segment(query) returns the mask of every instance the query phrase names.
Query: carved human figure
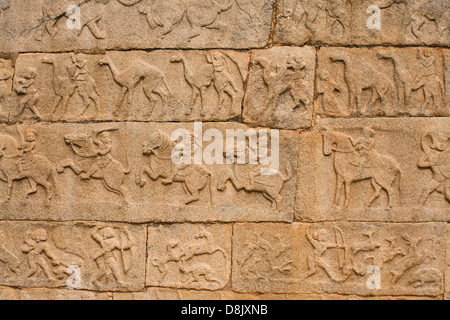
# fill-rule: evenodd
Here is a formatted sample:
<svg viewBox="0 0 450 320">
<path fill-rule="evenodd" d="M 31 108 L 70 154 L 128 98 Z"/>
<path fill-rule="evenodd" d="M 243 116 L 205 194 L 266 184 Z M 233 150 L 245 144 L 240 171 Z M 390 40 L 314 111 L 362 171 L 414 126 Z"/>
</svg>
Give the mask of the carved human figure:
<svg viewBox="0 0 450 320">
<path fill-rule="evenodd" d="M 37 185 L 43 186 L 46 191 L 46 203 L 52 199 L 55 192 L 55 180 L 56 172 L 53 163 L 46 157 L 34 152 L 36 141 L 36 132 L 31 128 L 26 129 L 24 136 L 17 127 L 21 142 L 20 147 L 15 139 L 9 136 L 0 136 L 10 141 L 10 147 L 5 144 L 0 146 L 0 180 L 8 183 L 7 202 L 11 198 L 13 182 L 27 178 L 30 185 L 30 189 L 27 193 L 27 197 L 37 191 Z M 10 154 L 5 152 L 6 148 L 10 148 L 11 144 L 17 148 L 12 147 L 14 153 Z"/>
<path fill-rule="evenodd" d="M 356 140 L 346 134 L 324 127 L 320 129 L 323 137 L 324 145 L 323 151 L 325 156 L 334 155 L 333 159 L 336 176 L 336 189 L 333 207 L 339 207 L 342 191 L 344 187 L 344 208 L 348 208 L 350 199 L 351 184 L 354 182 L 369 179 L 375 191 L 373 195 L 366 204 L 367 208 L 380 196 L 382 188 L 388 193 L 388 207 L 393 207 L 394 187 L 394 182 L 398 175 L 401 180 L 401 172 L 400 165 L 392 158 L 374 151 L 374 131 L 368 127 L 364 129 L 364 137 Z"/>
<path fill-rule="evenodd" d="M 21 247 L 22 252 L 26 254 L 29 270 L 26 276 L 29 277 L 36 275 L 39 269 L 43 271 L 45 276 L 50 280 L 62 279 L 66 275 L 68 274 L 67 269 L 69 266 L 74 265 L 81 267 L 84 261 L 77 255 L 65 252 L 57 248 L 48 235 L 46 230 L 42 229 L 36 229 L 28 234 L 24 241 L 23 245 Z"/>
<path fill-rule="evenodd" d="M 34 115 L 32 116 L 41 121 L 41 116 L 36 106 L 38 102 L 39 96 L 38 90 L 35 85 L 35 79 L 37 75 L 36 69 L 32 67 L 28 67 L 24 69 L 19 71 L 14 78 L 14 89 L 16 93 L 20 98 L 18 109 L 15 116 L 18 118 L 23 114 L 25 110 L 29 110 Z"/>
<path fill-rule="evenodd" d="M 97 115 L 99 111 L 99 95 L 98 91 L 97 86 L 94 79 L 90 76 L 87 67 L 87 60 L 83 54 L 72 54 L 72 61 L 75 69 L 74 73 L 72 77 L 75 82 L 75 90 L 82 99 L 84 107 L 84 109 L 81 114 L 83 115 L 88 109 L 90 104 L 90 100 L 94 103 L 95 111 Z"/>
<path fill-rule="evenodd" d="M 178 182 L 183 184 L 183 188 L 187 196 L 184 202 L 186 205 L 200 200 L 199 192 L 207 187 L 209 188 L 209 204 L 213 205 L 213 192 L 211 182 L 211 172 L 203 165 L 190 164 L 188 165 L 181 164 L 181 165 L 174 164 L 172 160 L 172 151 L 175 147 L 175 143 L 171 139 L 169 135 L 160 131 L 153 132 L 148 140 L 143 147 L 142 154 L 149 158 L 149 165 L 143 164 L 136 176 L 136 184 L 144 187 L 146 183 L 145 174 L 153 180 L 157 180 L 161 178 L 163 183 L 170 184 L 174 182 Z"/>
<path fill-rule="evenodd" d="M 95 261 L 99 270 L 93 281 L 94 285 L 99 286 L 101 281 L 107 281 L 114 280 L 120 288 L 126 286 L 126 276 L 131 267 L 131 263 L 133 258 L 131 249 L 134 247 L 135 243 L 134 239 L 126 227 L 119 230 L 115 230 L 110 227 L 94 227 L 91 233 L 91 237 L 101 246 L 101 252 L 94 257 L 94 261 Z M 128 250 L 129 254 L 128 257 L 125 255 Z"/>
<path fill-rule="evenodd" d="M 324 113 L 330 115 L 340 115 L 342 116 L 349 115 L 347 108 L 344 108 L 337 98 L 336 94 L 343 92 L 343 88 L 330 75 L 325 69 L 321 69 L 323 70 L 318 71 L 317 84 L 317 90 L 316 99 L 321 100 L 321 103 Z"/>
<path fill-rule="evenodd" d="M 216 91 L 218 95 L 218 100 L 216 110 L 218 111 L 222 109 L 226 100 L 227 95 L 231 100 L 231 107 L 229 108 L 229 112 L 231 115 L 235 107 L 240 103 L 238 99 L 239 87 L 232 75 L 230 69 L 229 63 L 226 55 L 218 51 L 214 51 L 207 56 L 207 61 L 213 65 L 214 71 L 214 80 L 213 84 Z"/>
<path fill-rule="evenodd" d="M 448 202 L 450 202 L 450 160 L 449 135 L 441 130 L 428 132 L 421 140 L 422 152 L 417 163 L 419 168 L 429 168 L 432 172 L 432 178 L 426 185 L 422 191 L 421 200 L 421 204 L 425 205 L 429 197 L 432 193 L 437 192 L 444 194 Z"/>
<path fill-rule="evenodd" d="M 442 113 L 444 88 L 442 81 L 437 75 L 436 70 L 436 58 L 431 50 L 422 49 L 418 49 L 418 56 L 421 66 L 421 70 L 417 76 L 414 85 L 412 89 L 416 91 L 422 89 L 424 97 L 423 103 L 420 109 L 416 114 L 421 115 L 428 115 L 427 109 L 431 110 L 432 114 L 438 114 Z"/>
<path fill-rule="evenodd" d="M 328 250 L 331 249 L 338 248 L 337 244 L 329 241 L 328 237 L 328 233 L 325 229 L 315 230 L 312 234 L 309 228 L 306 233 L 306 237 L 313 247 L 313 249 L 307 258 L 307 262 L 309 271 L 304 277 L 304 280 L 318 273 L 320 269 L 324 270 L 331 279 L 338 279 L 335 275 L 331 270 L 329 265 L 323 257 Z"/>
<path fill-rule="evenodd" d="M 113 145 L 110 131 L 118 130 L 114 128 L 108 129 L 95 130 L 90 134 L 69 134 L 65 136 L 65 142 L 70 145 L 73 152 L 79 157 L 93 160 L 93 163 L 87 167 L 78 165 L 71 159 L 66 159 L 60 162 L 57 168 L 58 173 L 63 173 L 66 168 L 70 168 L 75 174 L 80 176 L 84 180 L 88 180 L 91 178 L 103 180 L 104 185 L 107 190 L 120 196 L 126 204 L 128 201 L 128 190 L 124 185 L 125 176 L 132 171 L 128 168 L 124 168 L 121 163 L 112 157 L 111 153 Z"/>
</svg>

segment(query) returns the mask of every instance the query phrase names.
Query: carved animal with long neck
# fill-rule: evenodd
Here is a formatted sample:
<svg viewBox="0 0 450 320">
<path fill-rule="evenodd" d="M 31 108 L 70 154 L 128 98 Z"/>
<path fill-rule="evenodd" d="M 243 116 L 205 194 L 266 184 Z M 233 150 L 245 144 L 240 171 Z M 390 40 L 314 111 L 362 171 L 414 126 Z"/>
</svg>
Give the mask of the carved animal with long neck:
<svg viewBox="0 0 450 320">
<path fill-rule="evenodd" d="M 393 110 L 387 113 L 388 108 L 393 108 L 394 86 L 393 82 L 383 74 L 375 70 L 370 64 L 366 63 L 354 56 L 350 57 L 347 53 L 335 53 L 330 56 L 330 61 L 335 62 L 342 62 L 344 65 L 344 77 L 349 89 L 349 102 L 350 108 L 353 113 L 359 114 L 370 115 L 378 97 L 381 101 L 381 106 L 379 112 L 389 115 L 396 112 Z M 363 92 L 366 89 L 370 89 L 372 93 L 368 103 L 364 108 L 362 104 Z"/>
<path fill-rule="evenodd" d="M 214 80 L 214 69 L 211 64 L 207 64 L 200 68 L 192 69 L 188 64 L 185 59 L 183 55 L 173 56 L 170 61 L 173 63 L 182 63 L 184 71 L 184 77 L 188 85 L 191 87 L 192 91 L 191 97 L 188 110 L 186 111 L 186 115 L 190 115 L 197 100 L 200 96 L 201 104 L 201 115 L 205 115 L 205 105 L 204 96 L 205 92 L 212 84 Z"/>
<path fill-rule="evenodd" d="M 99 61 L 99 65 L 107 65 L 110 69 L 115 82 L 121 86 L 121 90 L 118 101 L 116 103 L 116 108 L 122 105 L 126 95 L 129 108 L 133 102 L 135 88 L 142 80 L 144 93 L 151 104 L 150 112 L 152 111 L 155 101 L 152 96 L 154 94 L 159 95 L 163 104 L 163 113 L 166 113 L 167 100 L 170 95 L 170 90 L 164 74 L 157 68 L 141 60 L 134 60 L 128 68 L 120 71 L 109 57 L 105 57 Z"/>
<path fill-rule="evenodd" d="M 391 49 L 387 49 L 379 52 L 377 55 L 380 59 L 385 59 L 391 61 L 393 65 L 394 69 L 394 78 L 397 89 L 397 95 L 399 108 L 402 112 L 406 112 L 409 102 L 411 92 L 412 88 L 412 80 L 408 70 L 410 70 L 406 60 L 399 57 L 395 50 Z"/>
<path fill-rule="evenodd" d="M 53 73 L 52 82 L 54 91 L 57 97 L 57 101 L 53 109 L 53 113 L 55 113 L 59 105 L 62 103 L 62 107 L 63 113 L 66 113 L 70 97 L 74 94 L 76 86 L 76 82 L 69 78 L 68 70 L 64 76 L 59 73 L 60 69 L 59 63 L 58 63 L 56 58 L 51 56 L 46 56 L 42 59 L 42 63 L 45 63 L 51 65 L 53 69 Z"/>
</svg>

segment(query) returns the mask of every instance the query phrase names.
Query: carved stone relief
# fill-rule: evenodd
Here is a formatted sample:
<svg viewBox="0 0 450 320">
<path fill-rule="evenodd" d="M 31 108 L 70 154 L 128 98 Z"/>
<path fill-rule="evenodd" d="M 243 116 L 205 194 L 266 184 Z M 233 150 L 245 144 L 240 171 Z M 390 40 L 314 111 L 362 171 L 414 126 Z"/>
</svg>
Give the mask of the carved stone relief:
<svg viewBox="0 0 450 320">
<path fill-rule="evenodd" d="M 427 119 L 375 119 L 360 121 L 356 124 L 349 120 L 323 120 L 318 123 L 317 130 L 301 136 L 301 146 L 299 160 L 296 213 L 299 218 L 306 219 L 332 220 L 336 218 L 349 220 L 404 221 L 447 221 L 449 212 L 448 189 L 448 135 L 449 121 L 445 118 L 431 118 Z"/>
<path fill-rule="evenodd" d="M 231 227 L 223 225 L 204 226 L 184 224 L 167 226 L 149 227 L 148 268 L 147 285 L 169 287 L 216 290 L 225 287 L 230 278 L 231 262 Z"/>
<path fill-rule="evenodd" d="M 447 45 L 450 38 L 449 22 L 450 18 L 449 13 L 450 4 L 446 1 L 415 0 L 409 1 L 402 0 L 354 1 L 333 0 L 329 1 L 303 0 L 279 0 L 278 5 L 278 22 L 276 28 L 276 39 L 283 43 L 294 43 L 300 45 L 310 41 L 322 43 L 345 45 L 374 45 L 378 44 L 399 45 Z M 379 27 L 372 26 L 371 16 L 379 18 Z"/>
<path fill-rule="evenodd" d="M 256 226 L 240 224 L 235 227 L 233 238 L 233 289 L 243 292 L 253 291 L 264 292 L 319 292 L 367 295 L 437 295 L 443 292 L 443 266 L 444 260 L 442 254 L 445 228 L 443 223 L 413 224 L 356 223 L 339 223 L 305 224 L 295 223 L 291 226 L 278 226 L 271 224 L 263 224 Z M 269 254 L 279 255 L 270 259 L 263 253 L 264 249 Z"/>
<path fill-rule="evenodd" d="M 74 223 L 64 224 L 36 222 L 2 222 L 0 228 L 0 235 L 2 244 L 0 250 L 0 282 L 4 285 L 13 285 L 25 287 L 55 287 L 68 286 L 69 282 L 77 288 L 104 291 L 118 290 L 123 291 L 140 289 L 144 286 L 145 230 L 142 226 L 113 225 Z"/>
</svg>

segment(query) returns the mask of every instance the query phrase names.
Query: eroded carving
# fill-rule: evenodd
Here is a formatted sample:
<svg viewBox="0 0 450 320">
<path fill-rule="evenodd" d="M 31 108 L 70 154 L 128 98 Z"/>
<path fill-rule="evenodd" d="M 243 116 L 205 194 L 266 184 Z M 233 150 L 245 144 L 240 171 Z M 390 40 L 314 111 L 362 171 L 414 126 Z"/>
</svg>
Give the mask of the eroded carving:
<svg viewBox="0 0 450 320">
<path fill-rule="evenodd" d="M 161 227 L 155 228 L 150 232 L 156 233 L 153 237 L 168 237 L 165 248 L 160 248 L 156 251 L 159 253 L 149 257 L 149 263 L 152 269 L 155 268 L 152 279 L 156 280 L 159 285 L 180 286 L 215 289 L 222 287 L 226 281 L 225 277 L 228 273 L 229 253 L 226 248 L 221 245 L 222 239 L 211 229 L 203 226 L 197 227 L 192 226 L 195 230 L 191 235 L 174 237 Z"/>
<path fill-rule="evenodd" d="M 217 21 L 221 13 L 229 10 L 233 6 L 234 0 L 226 0 L 223 4 L 213 0 L 175 0 L 173 1 L 155 1 L 149 6 L 138 5 L 138 11 L 146 16 L 148 24 L 152 30 L 160 27 L 162 36 L 170 34 L 185 17 L 189 24 L 191 29 L 188 33 L 187 42 L 201 35 L 202 28 L 213 29 L 222 29 L 226 27 L 224 23 Z"/>
</svg>

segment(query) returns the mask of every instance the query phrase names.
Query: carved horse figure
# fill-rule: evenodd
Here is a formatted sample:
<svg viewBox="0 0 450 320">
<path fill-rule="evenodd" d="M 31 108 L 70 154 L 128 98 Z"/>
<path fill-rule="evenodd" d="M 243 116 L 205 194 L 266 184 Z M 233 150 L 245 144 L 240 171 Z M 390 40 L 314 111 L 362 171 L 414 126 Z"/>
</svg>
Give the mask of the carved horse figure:
<svg viewBox="0 0 450 320">
<path fill-rule="evenodd" d="M 97 169 L 93 172 L 91 176 L 87 175 L 89 168 L 85 168 L 81 165 L 76 163 L 73 159 L 66 159 L 60 162 L 57 168 L 58 173 L 63 173 L 66 168 L 70 168 L 77 175 L 84 179 L 89 179 L 90 177 L 102 180 L 103 184 L 107 191 L 117 194 L 123 199 L 125 203 L 128 203 L 128 191 L 124 185 L 125 176 L 132 171 L 128 168 L 124 168 L 120 162 L 107 155 L 102 159 L 98 159 L 98 148 L 94 142 L 94 135 L 82 133 L 80 134 L 68 134 L 64 137 L 66 144 L 70 145 L 71 148 L 74 153 L 81 158 L 90 159 L 96 159 L 98 164 Z M 128 153 L 127 155 L 127 163 L 128 161 Z"/>
<path fill-rule="evenodd" d="M 16 149 L 16 154 L 8 155 L 12 150 L 12 147 L 18 145 L 14 138 L 4 135 L 0 135 L 0 179 L 8 184 L 8 190 L 6 200 L 10 201 L 13 185 L 13 181 L 28 179 L 31 187 L 30 191 L 27 194 L 27 196 L 36 192 L 36 186 L 40 185 L 45 188 L 46 194 L 46 200 L 49 201 L 53 198 L 55 191 L 56 184 L 55 181 L 56 172 L 54 166 L 48 158 L 38 154 L 34 154 L 32 160 L 22 172 L 19 169 L 18 163 L 22 157 L 19 149 Z"/>
<path fill-rule="evenodd" d="M 354 164 L 353 161 L 358 156 L 351 137 L 343 133 L 324 128 L 321 133 L 323 137 L 323 152 L 325 156 L 333 155 L 333 163 L 336 174 L 336 188 L 334 202 L 334 207 L 339 207 L 342 190 L 344 187 L 344 208 L 348 208 L 350 197 L 350 188 L 352 183 L 359 181 L 370 179 L 375 192 L 366 205 L 367 208 L 380 196 L 382 188 L 386 191 L 388 196 L 388 207 L 391 208 L 394 195 L 394 189 L 393 184 L 397 176 L 399 176 L 399 183 L 401 186 L 401 170 L 399 165 L 395 160 L 388 156 L 374 152 L 370 165 L 360 166 Z"/>
<path fill-rule="evenodd" d="M 155 131 L 150 137 L 149 141 L 143 144 L 143 155 L 149 158 L 149 165 L 142 165 L 136 177 L 136 183 L 142 187 L 146 184 L 145 174 L 149 176 L 152 180 L 164 179 L 162 183 L 181 182 L 185 192 L 188 196 L 185 200 L 185 205 L 200 200 L 199 192 L 209 185 L 210 199 L 211 206 L 213 194 L 211 183 L 211 172 L 205 166 L 193 164 L 187 165 L 179 169 L 177 173 L 170 182 L 166 180 L 171 178 L 176 165 L 173 163 L 171 155 L 175 144 L 168 135 L 159 131 Z"/>
<path fill-rule="evenodd" d="M 253 184 L 249 183 L 250 172 L 256 170 L 252 164 L 253 169 L 249 169 L 247 165 L 238 165 L 236 160 L 233 165 L 224 170 L 218 182 L 217 189 L 223 192 L 226 188 L 226 184 L 229 180 L 237 191 L 244 190 L 248 192 L 257 192 L 262 194 L 264 198 L 270 201 L 272 209 L 277 210 L 283 198 L 280 194 L 283 188 L 285 183 L 291 179 L 293 175 L 292 168 L 289 163 L 286 165 L 285 172 L 279 171 L 272 175 L 260 175 L 255 177 Z M 258 164 L 258 169 L 265 170 L 262 166 Z"/>
</svg>

